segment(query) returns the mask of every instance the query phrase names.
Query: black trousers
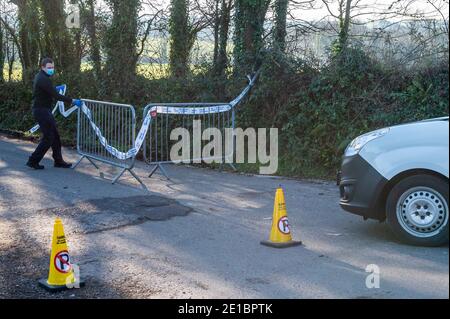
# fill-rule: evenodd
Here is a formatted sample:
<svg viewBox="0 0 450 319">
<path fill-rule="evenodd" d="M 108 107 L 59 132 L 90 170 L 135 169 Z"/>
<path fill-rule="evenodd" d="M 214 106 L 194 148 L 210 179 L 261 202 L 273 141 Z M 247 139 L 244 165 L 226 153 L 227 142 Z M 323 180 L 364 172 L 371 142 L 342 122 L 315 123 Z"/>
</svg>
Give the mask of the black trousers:
<svg viewBox="0 0 450 319">
<path fill-rule="evenodd" d="M 38 123 L 40 125 L 40 129 L 43 135 L 38 146 L 34 152 L 29 158 L 30 162 L 39 163 L 43 158 L 51 146 L 53 154 L 53 159 L 57 162 L 63 161 L 61 150 L 61 143 L 59 134 L 57 129 L 57 125 L 52 113 L 50 109 L 40 108 L 33 108 L 33 114 L 34 118 Z"/>
</svg>

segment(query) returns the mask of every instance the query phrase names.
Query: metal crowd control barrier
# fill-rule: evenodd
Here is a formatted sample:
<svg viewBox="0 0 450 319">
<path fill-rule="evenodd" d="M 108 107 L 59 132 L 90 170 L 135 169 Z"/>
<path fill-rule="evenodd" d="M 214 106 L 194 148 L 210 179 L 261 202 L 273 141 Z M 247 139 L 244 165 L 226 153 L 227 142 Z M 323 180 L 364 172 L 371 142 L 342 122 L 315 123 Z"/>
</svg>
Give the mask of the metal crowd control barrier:
<svg viewBox="0 0 450 319">
<path fill-rule="evenodd" d="M 108 143 L 120 152 L 126 152 L 130 149 L 134 148 L 135 138 L 136 121 L 135 110 L 133 106 L 129 105 L 82 99 L 90 113 L 92 122 L 97 126 L 104 138 L 103 141 Z M 95 167 L 99 169 L 94 160 L 102 162 L 122 169 L 113 179 L 112 184 L 116 183 L 125 171 L 129 171 L 132 176 L 142 185 L 145 187 L 141 180 L 132 170 L 135 163 L 135 156 L 124 159 L 120 159 L 107 150 L 96 133 L 87 115 L 79 107 L 78 112 L 77 137 L 77 150 L 81 158 L 75 163 L 74 168 L 85 158 Z"/>
<path fill-rule="evenodd" d="M 149 127 L 149 131 L 145 138 L 143 149 L 144 160 L 150 165 L 155 165 L 149 176 L 150 178 L 156 171 L 159 168 L 167 179 L 170 179 L 162 164 L 169 163 L 184 162 L 184 160 L 173 161 L 170 157 L 170 150 L 172 145 L 178 142 L 170 140 L 170 134 L 174 128 L 184 128 L 190 133 L 190 145 L 193 145 L 192 141 L 194 137 L 193 130 L 193 124 L 194 120 L 199 120 L 203 130 L 206 128 L 216 128 L 220 130 L 222 138 L 222 149 L 225 144 L 226 136 L 224 132 L 226 128 L 235 130 L 235 106 L 240 103 L 254 85 L 260 73 L 259 69 L 252 77 L 247 75 L 249 83 L 236 98 L 228 103 L 155 103 L 147 105 L 144 109 L 144 118 L 148 121 Z M 194 162 L 204 160 L 221 160 L 221 168 L 224 162 L 231 166 L 235 171 L 236 169 L 232 163 L 225 160 L 234 157 L 235 142 L 233 137 L 231 148 L 231 154 L 225 154 L 224 151 L 222 156 L 216 158 L 212 157 L 195 156 L 193 148 L 191 146 L 189 162 Z M 201 149 L 210 141 L 201 141 Z"/>
<path fill-rule="evenodd" d="M 235 128 L 235 108 L 229 103 L 154 103 L 147 105 L 144 109 L 144 119 L 150 111 L 151 119 L 149 126 L 149 130 L 144 143 L 143 150 L 144 159 L 148 165 L 154 165 L 154 167 L 149 175 L 150 178 L 156 171 L 159 168 L 166 178 L 169 179 L 168 175 L 162 164 L 171 163 L 178 163 L 187 161 L 194 162 L 205 160 L 220 160 L 221 166 L 225 163 L 225 159 L 234 154 L 224 154 L 214 157 L 206 157 L 195 155 L 193 147 L 190 148 L 189 158 L 180 160 L 171 160 L 170 155 L 171 146 L 179 141 L 170 140 L 170 134 L 174 128 L 181 128 L 185 129 L 189 132 L 190 144 L 192 147 L 195 134 L 193 124 L 195 120 L 200 121 L 202 131 L 209 128 L 216 128 L 220 130 L 222 138 L 222 146 L 224 149 L 225 143 L 225 128 Z M 201 141 L 201 150 L 206 144 L 210 141 Z M 235 170 L 237 170 L 232 163 L 227 163 Z"/>
</svg>

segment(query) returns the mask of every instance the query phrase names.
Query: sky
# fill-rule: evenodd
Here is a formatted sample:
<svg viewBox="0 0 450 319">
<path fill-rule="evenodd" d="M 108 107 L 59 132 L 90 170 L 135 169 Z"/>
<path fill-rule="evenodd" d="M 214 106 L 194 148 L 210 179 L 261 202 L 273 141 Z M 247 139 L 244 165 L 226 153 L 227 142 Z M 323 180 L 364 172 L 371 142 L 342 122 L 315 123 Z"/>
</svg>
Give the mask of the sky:
<svg viewBox="0 0 450 319">
<path fill-rule="evenodd" d="M 427 17 L 442 19 L 430 2 L 434 3 L 438 7 L 446 8 L 445 13 L 446 18 L 448 21 L 449 9 L 448 0 L 363 0 L 352 0 L 353 4 L 357 3 L 361 9 L 358 9 L 354 12 L 365 13 L 364 15 L 358 16 L 358 19 L 364 21 L 375 19 L 379 15 L 369 14 L 365 14 L 373 11 L 385 14 L 390 11 L 388 9 L 393 2 L 397 2 L 396 7 L 399 8 L 399 4 L 404 4 L 409 3 L 407 10 L 408 13 L 427 12 Z M 292 9 L 293 18 L 311 21 L 316 21 L 328 16 L 330 15 L 322 0 L 313 0 L 313 5 L 309 4 L 304 4 L 309 0 L 290 0 L 290 5 Z M 338 13 L 338 1 L 334 0 L 326 0 L 329 4 L 330 9 L 336 14 Z M 146 0 L 160 6 L 166 7 L 170 5 L 170 0 Z M 145 14 L 151 12 L 148 6 L 144 6 L 143 10 Z M 303 3 L 303 4 L 296 5 L 295 3 Z"/>
<path fill-rule="evenodd" d="M 393 9 L 389 10 L 389 8 L 395 0 L 353 0 L 352 4 L 358 3 L 358 8 L 353 11 L 358 14 L 364 13 L 358 17 L 358 20 L 362 20 L 362 21 L 375 19 L 381 15 L 377 14 L 371 14 L 372 12 L 381 13 L 384 15 L 390 12 L 393 13 L 395 8 L 400 8 L 399 4 L 405 4 L 410 1 L 410 4 L 407 8 L 407 13 L 428 12 L 427 16 L 430 17 L 441 18 L 440 16 L 431 4 L 426 0 L 400 1 Z M 323 1 L 319 0 L 320 1 L 315 1 L 313 10 L 307 10 L 300 8 L 294 11 L 294 18 L 301 18 L 308 20 L 316 21 L 328 16 L 330 15 Z M 338 14 L 338 6 L 337 1 L 326 0 L 331 4 L 329 6 L 332 12 L 336 15 Z M 443 0 L 432 0 L 436 5 L 446 7 L 446 15 L 448 18 L 448 0 L 446 4 Z"/>
</svg>

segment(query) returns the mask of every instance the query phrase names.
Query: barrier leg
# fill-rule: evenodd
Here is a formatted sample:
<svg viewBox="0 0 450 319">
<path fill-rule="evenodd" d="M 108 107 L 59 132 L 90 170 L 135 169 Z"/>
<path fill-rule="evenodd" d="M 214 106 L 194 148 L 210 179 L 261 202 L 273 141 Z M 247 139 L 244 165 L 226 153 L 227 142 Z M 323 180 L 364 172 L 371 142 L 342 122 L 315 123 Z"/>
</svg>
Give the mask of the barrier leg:
<svg viewBox="0 0 450 319">
<path fill-rule="evenodd" d="M 93 166 L 97 169 L 99 169 L 99 168 L 95 163 L 93 160 L 88 157 L 86 157 Z"/>
<path fill-rule="evenodd" d="M 73 166 L 72 164 L 72 169 L 75 169 L 85 157 L 86 156 L 81 156 Z"/>
<path fill-rule="evenodd" d="M 166 171 L 162 165 L 162 164 L 157 163 L 159 164 L 155 164 L 155 166 L 152 170 L 148 176 L 150 179 L 157 170 L 159 168 L 164 176 L 165 176 L 167 180 L 171 180 L 170 179 Z"/>
<path fill-rule="evenodd" d="M 160 164 L 158 165 L 164 176 L 165 176 L 167 180 L 171 180 L 170 179 L 166 171 L 163 167 L 162 164 Z"/>
<path fill-rule="evenodd" d="M 143 188 L 147 190 L 147 187 L 146 186 L 133 170 L 129 169 L 128 170 L 133 177 L 140 183 Z"/>
<path fill-rule="evenodd" d="M 127 169 L 123 168 L 116 177 L 113 178 L 112 183 L 113 184 L 115 184 L 118 180 L 123 174 Z"/>
<path fill-rule="evenodd" d="M 151 178 L 158 168 L 158 165 L 155 165 L 155 166 L 152 170 L 148 176 L 150 178 Z"/>
<path fill-rule="evenodd" d="M 82 156 L 81 156 L 79 160 L 72 166 L 72 169 L 75 169 L 81 162 L 85 157 L 96 169 L 99 169 L 99 167 L 88 157 L 84 155 Z"/>
<path fill-rule="evenodd" d="M 132 169 L 124 168 L 119 172 L 119 174 L 114 177 L 112 181 L 112 184 L 115 184 L 120 178 L 124 173 L 125 171 L 129 171 L 132 176 L 138 181 L 145 190 L 148 190 L 146 186 L 142 181 L 135 173 Z"/>
</svg>

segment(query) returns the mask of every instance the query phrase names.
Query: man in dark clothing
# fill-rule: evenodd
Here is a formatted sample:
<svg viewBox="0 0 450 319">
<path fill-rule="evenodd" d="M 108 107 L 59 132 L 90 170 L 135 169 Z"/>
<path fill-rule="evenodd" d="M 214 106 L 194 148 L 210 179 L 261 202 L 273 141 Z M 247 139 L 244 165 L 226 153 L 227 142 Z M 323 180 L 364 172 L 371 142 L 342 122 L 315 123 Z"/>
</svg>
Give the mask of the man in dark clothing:
<svg viewBox="0 0 450 319">
<path fill-rule="evenodd" d="M 66 96 L 59 94 L 53 84 L 50 78 L 54 73 L 54 64 L 52 59 L 46 58 L 41 61 L 41 69 L 34 79 L 33 88 L 33 101 L 32 110 L 34 118 L 38 123 L 43 134 L 43 136 L 38 146 L 27 162 L 27 166 L 36 169 L 44 169 L 44 166 L 38 165 L 50 147 L 52 148 L 54 163 L 54 167 L 65 168 L 70 168 L 72 164 L 64 162 L 61 151 L 61 143 L 59 134 L 57 128 L 56 122 L 52 114 L 52 107 L 55 101 L 61 101 L 79 106 L 83 103 L 79 100 L 74 100 Z"/>
</svg>

